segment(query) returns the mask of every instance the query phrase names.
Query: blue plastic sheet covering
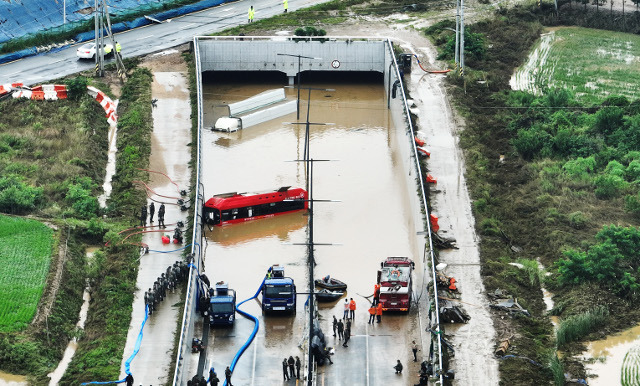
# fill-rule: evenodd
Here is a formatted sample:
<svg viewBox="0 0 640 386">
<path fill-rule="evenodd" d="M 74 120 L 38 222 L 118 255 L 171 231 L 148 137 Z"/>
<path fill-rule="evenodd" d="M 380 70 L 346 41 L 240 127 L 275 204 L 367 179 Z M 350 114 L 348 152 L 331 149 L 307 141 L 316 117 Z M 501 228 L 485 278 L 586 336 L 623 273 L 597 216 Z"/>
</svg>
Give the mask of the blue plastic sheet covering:
<svg viewBox="0 0 640 386">
<path fill-rule="evenodd" d="M 88 20 L 93 17 L 94 0 L 9 0 L 0 2 L 0 44 L 13 39 L 63 26 L 65 21 L 63 15 L 63 4 L 66 4 L 66 27 L 73 26 L 73 22 L 80 22 Z M 119 16 L 147 10 L 151 13 L 155 13 L 153 17 L 160 20 L 164 20 L 211 7 L 227 2 L 232 0 L 205 0 L 172 10 L 156 12 L 166 6 L 170 6 L 176 0 L 107 0 L 110 14 Z M 149 23 L 145 18 L 139 18 L 132 22 L 124 23 L 117 23 L 118 32 L 131 28 L 135 28 Z"/>
<path fill-rule="evenodd" d="M 20 59 L 27 56 L 36 55 L 37 51 L 35 47 L 31 47 L 31 48 L 24 49 L 20 51 L 15 52 L 2 55 L 0 55 L 0 64 L 9 62 Z M 5 81 L 14 81 L 10 79 L 8 80 Z"/>
</svg>

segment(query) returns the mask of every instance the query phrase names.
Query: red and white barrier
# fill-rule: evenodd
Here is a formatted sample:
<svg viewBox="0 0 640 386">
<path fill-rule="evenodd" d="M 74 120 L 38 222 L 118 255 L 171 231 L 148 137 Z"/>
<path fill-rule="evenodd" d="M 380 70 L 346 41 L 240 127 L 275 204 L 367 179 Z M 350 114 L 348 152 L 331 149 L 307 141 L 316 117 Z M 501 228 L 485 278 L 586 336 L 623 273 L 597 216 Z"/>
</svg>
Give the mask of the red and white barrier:
<svg viewBox="0 0 640 386">
<path fill-rule="evenodd" d="M 26 98 L 34 100 L 51 100 L 66 99 L 68 95 L 66 85 L 60 85 L 48 84 L 36 86 L 29 88 L 24 88 L 22 83 L 15 83 L 11 84 L 0 85 L 0 96 L 13 91 L 12 98 Z M 107 121 L 112 125 L 116 124 L 118 118 L 116 114 L 117 104 L 103 92 L 91 86 L 87 86 L 87 93 L 101 105 L 106 113 Z"/>
<path fill-rule="evenodd" d="M 21 83 L 17 82 L 17 83 L 6 84 L 0 85 L 0 96 L 4 95 L 10 92 L 11 92 L 12 89 L 18 88 L 23 86 L 23 83 Z"/>
</svg>

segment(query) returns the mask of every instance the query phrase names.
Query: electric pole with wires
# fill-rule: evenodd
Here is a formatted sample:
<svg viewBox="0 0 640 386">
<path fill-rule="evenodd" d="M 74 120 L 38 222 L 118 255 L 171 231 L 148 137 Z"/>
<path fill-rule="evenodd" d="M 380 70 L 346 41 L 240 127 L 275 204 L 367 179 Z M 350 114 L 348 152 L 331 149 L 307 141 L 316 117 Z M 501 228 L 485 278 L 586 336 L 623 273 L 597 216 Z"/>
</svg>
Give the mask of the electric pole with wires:
<svg viewBox="0 0 640 386">
<path fill-rule="evenodd" d="M 95 68 L 96 76 L 100 77 L 104 76 L 104 65 L 105 49 L 108 42 L 111 44 L 111 52 L 115 59 L 119 78 L 124 82 L 126 75 L 126 71 L 120 54 L 116 48 L 116 43 L 112 32 L 108 8 L 106 0 L 94 0 L 95 38 Z M 106 33 L 107 42 L 105 44 L 105 35 Z"/>
</svg>

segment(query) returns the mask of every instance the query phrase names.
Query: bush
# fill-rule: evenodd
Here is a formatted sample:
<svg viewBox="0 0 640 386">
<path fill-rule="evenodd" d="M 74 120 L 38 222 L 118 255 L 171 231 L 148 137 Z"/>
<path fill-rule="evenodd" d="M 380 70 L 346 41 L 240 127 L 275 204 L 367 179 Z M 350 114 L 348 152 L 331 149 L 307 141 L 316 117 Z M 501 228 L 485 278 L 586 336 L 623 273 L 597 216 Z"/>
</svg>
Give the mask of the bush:
<svg viewBox="0 0 640 386">
<path fill-rule="evenodd" d="M 92 195 L 92 191 L 98 186 L 88 177 L 76 178 L 76 182 L 69 185 L 66 196 L 66 201 L 69 202 L 76 216 L 86 219 L 95 217 L 98 212 L 99 206 L 97 198 Z"/>
<path fill-rule="evenodd" d="M 577 211 L 572 213 L 568 216 L 569 225 L 573 228 L 578 230 L 581 229 L 585 228 L 586 224 L 587 224 L 588 220 L 587 216 L 582 212 L 581 211 Z"/>
<path fill-rule="evenodd" d="M 623 121 L 624 111 L 622 108 L 615 106 L 611 106 L 609 107 L 605 107 L 599 110 L 595 115 L 595 123 L 594 128 L 598 133 L 605 134 L 610 134 L 622 127 L 624 122 Z"/>
<path fill-rule="evenodd" d="M 550 138 L 549 134 L 543 130 L 538 128 L 532 128 L 530 129 L 522 129 L 518 131 L 516 138 L 511 140 L 512 144 L 518 152 L 524 159 L 529 160 L 533 159 L 546 145 Z"/>
<path fill-rule="evenodd" d="M 87 88 L 88 82 L 87 78 L 83 77 L 77 77 L 73 78 L 69 78 L 64 81 L 67 87 L 68 96 L 70 99 L 77 100 L 81 99 L 83 96 L 87 95 Z"/>
<path fill-rule="evenodd" d="M 621 194 L 623 190 L 627 189 L 629 185 L 623 178 L 615 175 L 604 174 L 597 177 L 594 182 L 596 188 L 594 192 L 597 198 L 602 199 L 609 199 L 617 197 Z"/>
<path fill-rule="evenodd" d="M 43 189 L 35 187 L 25 184 L 19 176 L 11 174 L 0 178 L 0 211 L 7 213 L 18 214 L 23 214 L 34 209 L 42 198 Z"/>
<path fill-rule="evenodd" d="M 563 171 L 570 176 L 575 179 L 583 180 L 584 181 L 590 179 L 590 173 L 593 173 L 596 163 L 595 159 L 592 155 L 591 157 L 585 158 L 580 157 L 574 160 L 567 161 L 562 167 Z"/>
</svg>

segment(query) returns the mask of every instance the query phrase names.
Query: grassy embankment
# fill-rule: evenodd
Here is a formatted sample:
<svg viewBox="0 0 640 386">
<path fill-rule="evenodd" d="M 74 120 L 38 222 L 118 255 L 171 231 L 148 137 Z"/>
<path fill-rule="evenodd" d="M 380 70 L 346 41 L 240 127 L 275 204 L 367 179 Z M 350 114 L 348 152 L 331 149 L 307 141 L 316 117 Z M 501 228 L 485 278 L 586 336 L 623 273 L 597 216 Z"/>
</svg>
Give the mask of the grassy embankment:
<svg viewBox="0 0 640 386">
<path fill-rule="evenodd" d="M 468 55 L 465 81 L 452 75 L 451 92 L 468 126 L 460 136 L 467 160 L 467 181 L 470 187 L 477 229 L 481 237 L 482 273 L 489 293 L 498 288 L 506 290 L 531 312 L 532 317 L 495 318 L 498 340 L 510 338 L 512 346 L 507 354 L 534 359 L 539 365 L 517 358 L 500 361 L 502 383 L 513 385 L 543 384 L 553 379 L 558 384 L 564 384 L 564 371 L 575 377 L 584 377 L 584 369 L 572 356 L 582 350 L 581 342 L 636 323 L 640 316 L 635 306 L 639 261 L 633 252 L 638 246 L 638 188 L 636 172 L 640 147 L 637 134 L 640 109 L 638 103 L 611 96 L 599 105 L 575 98 L 572 91 L 552 89 L 538 97 L 522 92 L 511 92 L 508 83 L 514 68 L 522 64 L 550 15 L 545 7 L 521 6 L 511 10 L 500 9 L 495 17 L 467 27 L 480 38 L 469 48 L 478 50 Z M 575 51 L 582 47 L 587 53 L 572 51 L 564 61 L 574 61 L 576 68 L 585 68 L 603 78 L 603 84 L 614 83 L 615 75 L 606 81 L 606 71 L 590 64 L 590 45 L 567 42 Z M 555 295 L 553 313 L 563 320 L 555 337 L 547 317 L 540 290 L 542 278 Z M 552 274 L 548 279 L 508 264 L 515 261 L 534 267 L 539 260 Z M 452 33 L 437 27 L 427 31 L 444 51 Z M 560 347 L 566 354 L 559 360 L 554 353 Z M 608 32 L 598 31 L 606 40 Z M 553 64 L 548 59 L 542 68 Z"/>
<path fill-rule="evenodd" d="M 98 182 L 102 181 L 106 159 L 108 126 L 101 106 L 83 92 L 76 100 L 51 101 L 9 100 L 0 101 L 0 126 L 1 136 L 0 169 L 2 176 L 0 183 L 0 210 L 44 218 L 59 229 L 55 233 L 52 266 L 61 260 L 63 268 L 60 285 L 47 318 L 20 331 L 12 333 L 0 333 L 0 362 L 2 370 L 18 374 L 29 374 L 31 384 L 48 384 L 47 374 L 55 368 L 69 340 L 74 336 L 81 338 L 77 354 L 60 384 L 74 384 L 88 380 L 112 380 L 119 376 L 119 368 L 129 323 L 137 270 L 138 248 L 132 245 L 120 245 L 116 233 L 134 222 L 136 209 L 145 202 L 144 192 L 135 189 L 132 180 L 147 180 L 146 174 L 135 169 L 147 165 L 150 148 L 151 113 L 150 92 L 151 74 L 146 70 L 133 70 L 123 90 L 119 112 L 120 118 L 118 139 L 119 149 L 116 175 L 113 180 L 113 191 L 106 210 L 99 209 L 96 198 L 101 192 Z M 93 299 L 84 332 L 79 334 L 75 327 L 86 279 L 91 283 Z M 92 263 L 87 267 L 84 251 L 85 244 L 103 243 L 103 237 L 111 242 L 111 246 L 95 253 Z M 50 270 L 43 300 L 51 290 L 55 273 Z M 95 85 L 109 94 L 106 84 Z M 74 78 L 72 82 L 84 83 L 83 78 Z M 135 61 L 128 61 L 127 66 L 136 67 Z M 100 217 L 104 214 L 109 216 L 104 221 Z"/>
<path fill-rule="evenodd" d="M 116 173 L 113 179 L 113 189 L 109 202 L 109 213 L 113 221 L 118 221 L 105 236 L 105 240 L 109 241 L 109 245 L 95 254 L 90 276 L 93 282 L 92 302 L 87 319 L 84 336 L 61 384 L 75 384 L 88 381 L 109 381 L 119 379 L 121 360 L 131 317 L 133 297 L 137 277 L 139 248 L 134 245 L 120 243 L 121 237 L 117 235 L 116 230 L 130 227 L 135 221 L 137 209 L 147 201 L 144 192 L 136 188 L 132 181 L 149 179 L 145 172 L 136 169 L 147 167 L 150 150 L 150 134 L 152 130 L 151 107 L 151 87 L 152 75 L 147 69 L 135 68 L 122 89 L 119 108 L 118 139 L 118 151 L 116 163 Z"/>
<path fill-rule="evenodd" d="M 89 97 L 77 100 L 35 101 L 20 99 L 6 99 L 0 102 L 0 212 L 30 215 L 47 222 L 47 226 L 36 221 L 4 217 L 0 228 L 4 247 L 15 246 L 1 256 L 12 256 L 29 262 L 4 263 L 3 280 L 30 277 L 22 282 L 24 289 L 16 296 L 23 296 L 13 311 L 27 318 L 0 333 L 0 362 L 2 370 L 18 374 L 29 374 L 31 384 L 43 384 L 47 382 L 46 374 L 54 369 L 67 343 L 76 333 L 75 325 L 82 302 L 82 292 L 86 278 L 83 242 L 91 242 L 100 223 L 90 211 L 97 208 L 98 187 L 94 180 L 100 178 L 106 159 L 107 140 L 107 125 L 102 108 Z M 18 223 L 28 224 L 30 231 L 20 232 L 20 237 L 13 238 Z M 40 313 L 46 308 L 50 311 L 32 322 L 35 307 L 39 302 Z M 53 284 L 59 272 L 59 287 Z"/>
<path fill-rule="evenodd" d="M 543 50 L 539 41 L 534 49 L 540 55 L 534 55 L 535 61 L 528 63 L 527 67 L 538 69 L 530 74 L 531 78 L 524 91 L 532 92 L 554 88 L 565 88 L 573 91 L 577 99 L 583 103 L 590 104 L 602 102 L 608 97 L 614 95 L 624 96 L 630 99 L 637 99 L 640 93 L 636 85 L 640 83 L 640 66 L 634 66 L 640 59 L 640 37 L 627 33 L 597 30 L 579 27 L 561 27 L 552 29 L 548 32 L 549 48 Z M 516 77 L 520 74 L 528 69 L 520 68 L 516 73 Z"/>
</svg>

